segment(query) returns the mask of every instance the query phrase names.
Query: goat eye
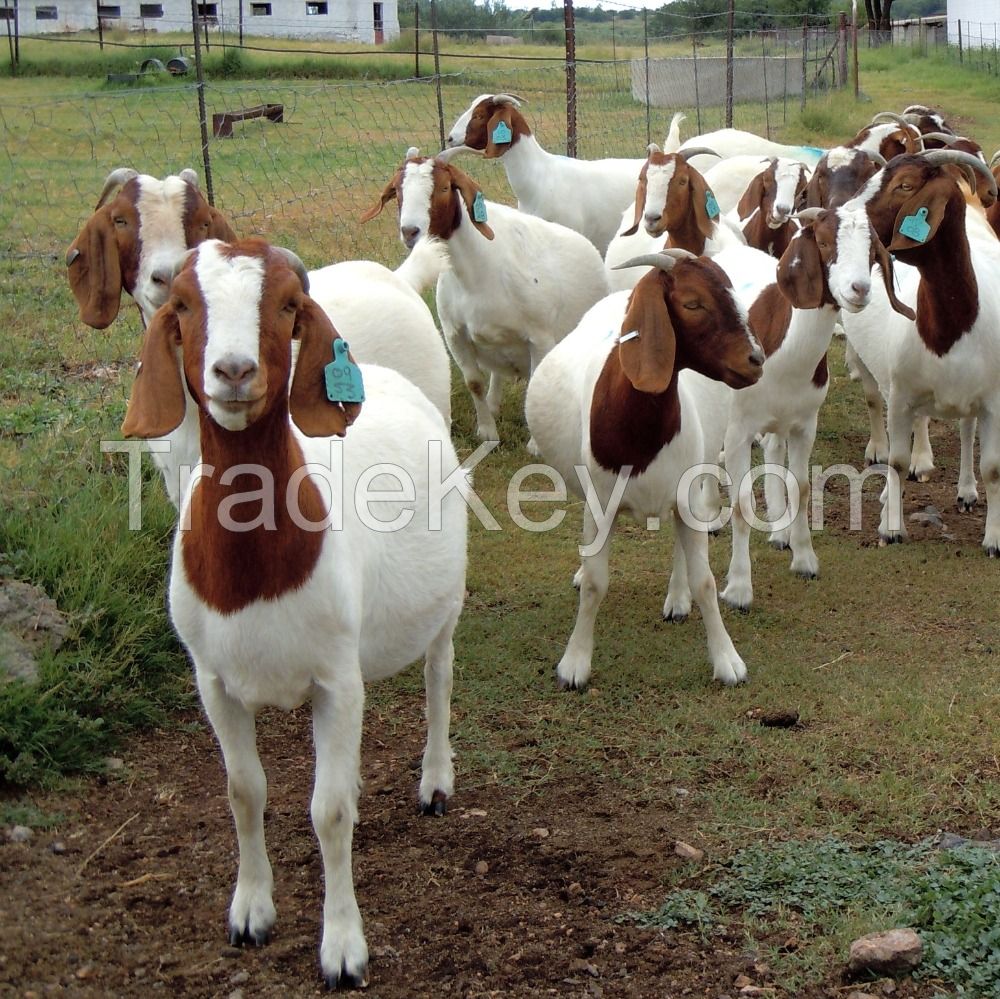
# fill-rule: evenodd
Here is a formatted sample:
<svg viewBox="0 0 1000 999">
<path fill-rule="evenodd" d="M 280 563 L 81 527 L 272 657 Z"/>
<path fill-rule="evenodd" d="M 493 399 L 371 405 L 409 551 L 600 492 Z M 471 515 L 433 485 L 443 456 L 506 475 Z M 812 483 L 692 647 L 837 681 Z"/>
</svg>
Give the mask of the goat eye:
<svg viewBox="0 0 1000 999">
<path fill-rule="evenodd" d="M 702 308 L 701 303 L 696 301 L 683 302 L 683 308 L 690 311 L 694 311 Z"/>
<path fill-rule="evenodd" d="M 119 228 L 123 228 L 127 226 L 127 220 L 123 217 L 118 216 L 113 219 L 115 226 Z"/>
</svg>

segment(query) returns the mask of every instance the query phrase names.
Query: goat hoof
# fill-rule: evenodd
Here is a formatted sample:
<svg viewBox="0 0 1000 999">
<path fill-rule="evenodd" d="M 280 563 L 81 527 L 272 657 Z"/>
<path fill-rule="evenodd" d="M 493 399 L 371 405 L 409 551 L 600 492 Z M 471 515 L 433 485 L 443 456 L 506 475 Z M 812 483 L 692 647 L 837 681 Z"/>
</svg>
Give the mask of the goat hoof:
<svg viewBox="0 0 1000 999">
<path fill-rule="evenodd" d="M 989 546 L 984 546 L 984 550 L 989 558 L 996 558 L 1000 557 L 1000 547 L 993 545 L 987 545 Z"/>
<path fill-rule="evenodd" d="M 879 547 L 886 547 L 895 544 L 902 543 L 904 539 L 901 534 L 893 534 L 885 535 L 879 534 Z"/>
<path fill-rule="evenodd" d="M 957 502 L 957 507 L 959 512 L 964 513 L 972 512 L 976 508 L 978 501 L 978 497 L 968 498 L 962 498 L 960 497 Z"/>
<path fill-rule="evenodd" d="M 250 946 L 257 947 L 266 945 L 270 940 L 270 930 L 264 930 L 257 933 L 256 934 L 250 931 L 249 927 L 245 926 L 241 928 L 235 927 L 230 927 L 229 932 L 229 941 L 231 946 L 236 947 Z"/>
<path fill-rule="evenodd" d="M 447 796 L 445 792 L 441 790 L 435 790 L 433 794 L 430 802 L 421 804 L 421 811 L 424 816 L 440 817 L 445 815 L 447 810 Z"/>
<path fill-rule="evenodd" d="M 585 688 L 585 684 L 580 685 L 573 681 L 558 677 L 557 680 L 557 687 L 559 691 L 566 691 L 580 693 Z"/>
<path fill-rule="evenodd" d="M 689 617 L 688 613 L 676 612 L 663 613 L 664 621 L 672 623 L 682 623 Z"/>
<path fill-rule="evenodd" d="M 331 991 L 343 989 L 365 989 L 368 985 L 368 970 L 366 965 L 356 974 L 348 971 L 346 967 L 342 966 L 338 973 L 326 974 L 322 976 L 327 989 Z"/>
</svg>

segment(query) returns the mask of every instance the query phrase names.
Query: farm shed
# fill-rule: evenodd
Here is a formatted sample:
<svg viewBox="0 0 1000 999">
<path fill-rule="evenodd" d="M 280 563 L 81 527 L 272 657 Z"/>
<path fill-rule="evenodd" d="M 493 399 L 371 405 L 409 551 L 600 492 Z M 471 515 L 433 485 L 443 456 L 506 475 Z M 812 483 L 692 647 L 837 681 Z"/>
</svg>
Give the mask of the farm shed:
<svg viewBox="0 0 1000 999">
<path fill-rule="evenodd" d="M 397 0 L 242 0 L 207 0 L 197 3 L 200 17 L 207 19 L 209 26 L 236 35 L 242 22 L 244 34 L 263 37 L 310 38 L 346 40 L 376 44 L 399 37 Z M 161 0 L 154 2 L 127 0 L 95 4 L 92 0 L 22 0 L 18 5 L 19 32 L 25 36 L 95 30 L 99 16 L 105 27 L 120 27 L 129 30 L 164 31 L 191 31 L 191 7 L 187 0 Z M 9 19 L 12 9 L 8 2 L 0 9 Z"/>
</svg>

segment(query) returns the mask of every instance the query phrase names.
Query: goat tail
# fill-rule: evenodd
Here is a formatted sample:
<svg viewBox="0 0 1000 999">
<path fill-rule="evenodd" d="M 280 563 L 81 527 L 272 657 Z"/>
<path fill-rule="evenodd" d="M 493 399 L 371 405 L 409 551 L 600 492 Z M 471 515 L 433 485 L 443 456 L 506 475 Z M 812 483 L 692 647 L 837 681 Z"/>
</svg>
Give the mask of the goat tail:
<svg viewBox="0 0 1000 999">
<path fill-rule="evenodd" d="M 425 238 L 418 241 L 409 255 L 394 272 L 405 281 L 419 294 L 435 285 L 440 274 L 449 267 L 448 254 L 445 245 L 439 240 Z"/>
</svg>

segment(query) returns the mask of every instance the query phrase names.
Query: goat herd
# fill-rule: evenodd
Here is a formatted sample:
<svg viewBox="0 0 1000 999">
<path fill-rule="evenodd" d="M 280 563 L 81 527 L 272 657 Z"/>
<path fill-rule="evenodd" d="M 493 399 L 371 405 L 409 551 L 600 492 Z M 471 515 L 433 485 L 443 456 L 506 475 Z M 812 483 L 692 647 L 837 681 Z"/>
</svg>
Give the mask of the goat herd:
<svg viewBox="0 0 1000 999">
<path fill-rule="evenodd" d="M 85 323 L 102 329 L 115 320 L 123 287 L 141 309 L 146 334 L 122 432 L 148 440 L 179 515 L 169 586 L 170 615 L 194 662 L 198 690 L 223 752 L 239 847 L 239 870 L 228 918 L 233 943 L 265 943 L 276 918 L 263 824 L 266 783 L 255 745 L 254 715 L 261 706 L 312 704 L 317 755 L 312 814 L 326 875 L 320 965 L 328 986 L 364 984 L 369 956 L 352 882 L 351 841 L 357 814 L 364 681 L 390 675 L 425 654 L 428 734 L 418 797 L 424 813 L 443 814 L 454 780 L 449 734 L 454 630 L 464 601 L 469 480 L 450 442 L 450 353 L 472 395 L 480 438 L 494 440 L 503 378 L 526 377 L 529 444 L 585 501 L 578 618 L 557 671 L 561 686 L 581 688 L 590 676 L 595 616 L 607 589 L 609 538 L 597 529 L 606 511 L 672 520 L 678 543 L 662 613 L 677 620 L 699 605 L 716 680 L 733 685 L 748 675 L 720 614 L 703 527 L 720 509 L 714 480 L 683 488 L 689 469 L 722 460 L 735 490 L 746 480 L 755 439 L 807 497 L 809 460 L 828 383 L 826 352 L 838 321 L 847 336 L 849 362 L 864 386 L 873 424 L 867 460 L 889 464 L 879 534 L 885 544 L 903 539 L 902 480 L 933 468 L 927 433 L 929 415 L 962 420 L 961 507 L 977 500 L 971 457 L 977 417 L 987 512 L 984 548 L 1000 554 L 1000 308 L 997 184 L 980 148 L 924 106 L 880 114 L 845 145 L 827 150 L 782 145 L 730 128 L 681 142 L 676 115 L 663 148 L 651 143 L 645 160 L 582 161 L 551 155 L 537 143 L 514 95 L 482 95 L 458 118 L 442 154 L 428 159 L 412 148 L 363 221 L 397 201 L 400 236 L 412 253 L 395 272 L 371 261 L 348 261 L 307 273 L 297 255 L 254 238 L 241 240 L 202 196 L 193 170 L 160 180 L 124 167 L 111 172 L 93 215 L 68 250 L 68 277 Z M 752 604 L 748 519 L 734 501 L 732 558 L 722 600 L 743 610 Z M 453 163 L 466 150 L 501 159 L 519 208 L 486 201 L 477 182 Z M 818 574 L 804 503 L 770 538 L 791 551 L 794 573 Z M 420 291 L 434 283 L 445 347 Z M 789 501 L 777 484 L 766 493 L 772 522 Z"/>
</svg>

